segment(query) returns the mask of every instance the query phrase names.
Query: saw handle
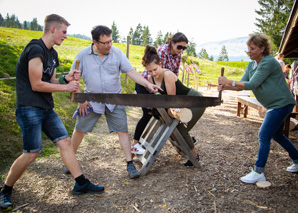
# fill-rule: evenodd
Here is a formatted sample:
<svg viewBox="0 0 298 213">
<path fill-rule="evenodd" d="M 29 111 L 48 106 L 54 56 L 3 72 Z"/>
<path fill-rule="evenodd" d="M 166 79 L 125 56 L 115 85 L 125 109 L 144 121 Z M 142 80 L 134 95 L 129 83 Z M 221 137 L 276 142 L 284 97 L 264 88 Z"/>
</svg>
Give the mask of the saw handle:
<svg viewBox="0 0 298 213">
<path fill-rule="evenodd" d="M 222 100 L 222 91 L 219 91 L 219 98 L 221 102 Z M 222 67 L 221 70 L 221 77 L 224 76 L 224 67 Z"/>
<path fill-rule="evenodd" d="M 76 60 L 76 62 L 75 69 L 78 70 L 79 70 L 79 68 L 80 60 Z M 72 92 L 71 97 L 71 102 L 74 102 L 74 96 L 76 92 Z"/>
</svg>

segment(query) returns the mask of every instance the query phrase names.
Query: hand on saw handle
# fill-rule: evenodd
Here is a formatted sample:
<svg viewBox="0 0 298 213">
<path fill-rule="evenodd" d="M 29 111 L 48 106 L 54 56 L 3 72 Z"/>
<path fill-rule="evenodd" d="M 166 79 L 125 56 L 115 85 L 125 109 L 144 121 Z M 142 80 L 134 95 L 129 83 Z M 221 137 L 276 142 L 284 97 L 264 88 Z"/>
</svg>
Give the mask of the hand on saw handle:
<svg viewBox="0 0 298 213">
<path fill-rule="evenodd" d="M 72 92 L 76 92 L 76 91 L 80 90 L 80 85 L 78 81 L 73 81 L 69 82 L 66 86 L 67 87 L 66 91 Z"/>
<path fill-rule="evenodd" d="M 67 91 L 73 92 L 77 92 L 80 91 L 80 86 L 79 81 L 78 81 L 81 75 L 81 71 L 77 70 L 73 70 L 69 72 L 70 73 L 65 76 L 65 79 L 70 82 L 67 85 Z"/>
<path fill-rule="evenodd" d="M 81 76 L 81 71 L 79 70 L 73 70 L 71 71 L 70 71 L 68 75 L 65 76 L 66 80 L 70 81 L 74 81 L 78 82 Z M 79 87 L 75 90 L 71 92 L 81 93 L 80 92 L 80 87 Z"/>
<path fill-rule="evenodd" d="M 217 88 L 219 92 L 224 90 L 224 85 L 227 84 L 228 80 L 229 81 L 226 77 L 222 76 L 221 75 L 218 79 L 218 87 Z"/>
<path fill-rule="evenodd" d="M 81 75 L 81 71 L 79 70 L 73 70 L 69 72 L 65 77 L 68 82 L 69 80 L 69 82 L 74 80 L 77 81 L 79 80 Z"/>
</svg>

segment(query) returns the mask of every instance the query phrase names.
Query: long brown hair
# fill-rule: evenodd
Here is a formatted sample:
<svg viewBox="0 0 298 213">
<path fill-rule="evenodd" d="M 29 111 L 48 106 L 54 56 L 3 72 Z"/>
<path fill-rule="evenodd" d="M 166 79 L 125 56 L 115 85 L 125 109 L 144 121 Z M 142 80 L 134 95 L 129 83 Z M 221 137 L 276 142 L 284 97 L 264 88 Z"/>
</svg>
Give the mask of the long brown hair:
<svg viewBox="0 0 298 213">
<path fill-rule="evenodd" d="M 144 52 L 144 55 L 142 59 L 142 65 L 145 66 L 153 62 L 157 63 L 155 64 L 160 64 L 161 60 L 157 53 L 157 51 L 155 47 L 148 45 L 147 44 Z"/>
</svg>

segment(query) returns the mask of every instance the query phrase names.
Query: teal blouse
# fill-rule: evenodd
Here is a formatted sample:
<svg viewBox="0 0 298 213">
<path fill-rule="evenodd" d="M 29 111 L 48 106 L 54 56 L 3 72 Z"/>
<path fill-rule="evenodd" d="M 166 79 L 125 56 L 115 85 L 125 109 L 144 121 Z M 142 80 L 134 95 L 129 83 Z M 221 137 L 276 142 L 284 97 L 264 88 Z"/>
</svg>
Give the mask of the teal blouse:
<svg viewBox="0 0 298 213">
<path fill-rule="evenodd" d="M 288 86 L 286 82 L 280 65 L 276 59 L 272 55 L 268 55 L 263 57 L 259 64 L 255 67 L 255 61 L 251 61 L 247 66 L 244 74 L 240 80 L 244 82 L 245 90 L 252 90 L 257 100 L 263 105 L 266 110 L 273 109 L 278 109 L 290 104 L 296 105 L 296 101 L 290 91 Z"/>
</svg>

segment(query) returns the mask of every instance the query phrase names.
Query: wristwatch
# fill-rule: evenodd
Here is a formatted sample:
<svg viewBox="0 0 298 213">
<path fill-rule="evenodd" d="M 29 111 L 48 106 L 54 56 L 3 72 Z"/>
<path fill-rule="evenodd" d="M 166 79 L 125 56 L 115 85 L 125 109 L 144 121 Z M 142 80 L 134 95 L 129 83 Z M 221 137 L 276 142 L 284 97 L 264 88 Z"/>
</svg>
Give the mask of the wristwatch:
<svg viewBox="0 0 298 213">
<path fill-rule="evenodd" d="M 237 86 L 236 85 L 236 81 L 233 81 L 232 84 L 233 87 Z"/>
<path fill-rule="evenodd" d="M 65 75 L 63 75 L 63 81 L 67 84 L 70 82 L 66 80 Z"/>
</svg>

